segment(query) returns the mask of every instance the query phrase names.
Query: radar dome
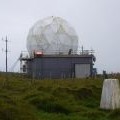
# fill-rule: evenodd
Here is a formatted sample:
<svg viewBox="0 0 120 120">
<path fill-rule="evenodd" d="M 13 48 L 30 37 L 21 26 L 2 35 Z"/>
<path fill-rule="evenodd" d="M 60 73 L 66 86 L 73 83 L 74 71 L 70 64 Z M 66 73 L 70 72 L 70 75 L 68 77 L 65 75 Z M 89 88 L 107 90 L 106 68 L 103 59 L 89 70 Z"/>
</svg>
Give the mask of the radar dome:
<svg viewBox="0 0 120 120">
<path fill-rule="evenodd" d="M 72 50 L 73 53 L 77 53 L 78 45 L 78 36 L 77 36 L 75 31 L 68 22 L 63 19 L 59 17 L 54 17 L 52 16 L 39 21 L 33 25 L 33 26 L 29 31 L 29 33 L 27 39 L 27 48 L 30 55 L 31 56 L 33 55 L 34 51 L 40 51 L 44 54 L 68 54 L 69 50 Z"/>
</svg>

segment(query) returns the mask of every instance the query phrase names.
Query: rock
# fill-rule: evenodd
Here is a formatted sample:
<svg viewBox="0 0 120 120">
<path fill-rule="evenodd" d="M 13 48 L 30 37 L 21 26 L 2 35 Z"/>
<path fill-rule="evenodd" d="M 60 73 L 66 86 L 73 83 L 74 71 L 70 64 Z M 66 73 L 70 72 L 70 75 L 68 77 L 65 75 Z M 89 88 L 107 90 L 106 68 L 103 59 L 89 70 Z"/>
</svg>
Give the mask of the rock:
<svg viewBox="0 0 120 120">
<path fill-rule="evenodd" d="M 120 108 L 120 91 L 119 80 L 117 79 L 105 79 L 103 85 L 102 93 L 101 97 L 100 108 L 103 109 L 112 109 L 112 110 Z"/>
</svg>

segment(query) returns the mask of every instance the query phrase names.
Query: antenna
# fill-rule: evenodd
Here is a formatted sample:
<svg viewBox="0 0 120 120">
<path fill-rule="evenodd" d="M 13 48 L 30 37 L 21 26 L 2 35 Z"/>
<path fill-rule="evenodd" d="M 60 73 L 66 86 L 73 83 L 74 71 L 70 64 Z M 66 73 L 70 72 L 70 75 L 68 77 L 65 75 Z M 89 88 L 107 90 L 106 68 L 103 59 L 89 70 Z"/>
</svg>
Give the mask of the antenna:
<svg viewBox="0 0 120 120">
<path fill-rule="evenodd" d="M 5 43 L 5 48 L 6 60 L 5 61 L 6 65 L 5 69 L 6 67 L 6 81 L 7 79 L 8 67 L 8 42 L 7 35 L 5 41 L 2 37 L 2 39 Z"/>
<path fill-rule="evenodd" d="M 82 54 L 83 56 L 84 49 L 82 44 L 82 48 L 81 46 L 82 50 Z"/>
<path fill-rule="evenodd" d="M 8 71 L 8 63 L 7 65 L 8 61 L 7 63 L 8 59 L 7 55 L 8 51 L 8 50 L 7 46 L 8 48 L 7 44 L 8 42 L 7 37 L 6 35 L 6 41 L 5 39 L 6 45 L 6 52 L 5 50 L 6 54 L 6 74 Z"/>
</svg>

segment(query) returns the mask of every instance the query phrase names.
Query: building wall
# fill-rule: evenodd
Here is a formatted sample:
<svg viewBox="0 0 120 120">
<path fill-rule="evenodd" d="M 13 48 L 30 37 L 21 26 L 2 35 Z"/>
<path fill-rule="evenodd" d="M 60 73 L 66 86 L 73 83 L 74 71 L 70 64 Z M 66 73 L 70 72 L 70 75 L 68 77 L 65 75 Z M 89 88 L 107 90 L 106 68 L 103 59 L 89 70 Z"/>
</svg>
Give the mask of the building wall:
<svg viewBox="0 0 120 120">
<path fill-rule="evenodd" d="M 90 76 L 92 73 L 93 65 L 92 60 L 92 56 L 86 57 L 59 57 L 55 56 L 57 57 L 43 57 L 35 58 L 30 61 L 28 61 L 28 68 L 27 72 L 28 70 L 28 75 L 32 76 L 33 78 L 37 78 L 41 79 L 46 78 L 70 78 L 75 77 L 75 64 L 90 64 Z"/>
</svg>

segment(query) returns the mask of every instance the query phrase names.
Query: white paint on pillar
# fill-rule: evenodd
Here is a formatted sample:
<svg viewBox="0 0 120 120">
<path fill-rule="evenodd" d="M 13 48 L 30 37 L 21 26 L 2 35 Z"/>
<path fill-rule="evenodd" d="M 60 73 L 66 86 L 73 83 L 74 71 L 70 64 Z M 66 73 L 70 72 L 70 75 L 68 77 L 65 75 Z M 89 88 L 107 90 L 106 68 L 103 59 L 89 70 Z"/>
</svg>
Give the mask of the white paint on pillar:
<svg viewBox="0 0 120 120">
<path fill-rule="evenodd" d="M 119 80 L 117 79 L 105 79 L 103 83 L 102 95 L 101 96 L 100 108 L 103 109 L 112 109 L 112 110 L 120 108 L 120 91 Z"/>
</svg>

